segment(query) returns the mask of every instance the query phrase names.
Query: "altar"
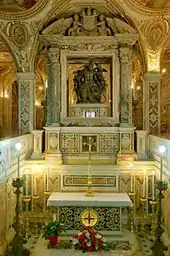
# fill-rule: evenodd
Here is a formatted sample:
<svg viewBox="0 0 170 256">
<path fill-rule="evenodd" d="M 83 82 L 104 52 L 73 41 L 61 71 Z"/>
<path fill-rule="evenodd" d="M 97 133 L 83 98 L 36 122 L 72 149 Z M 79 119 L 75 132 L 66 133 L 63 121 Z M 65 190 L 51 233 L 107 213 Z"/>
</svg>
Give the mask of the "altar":
<svg viewBox="0 0 170 256">
<path fill-rule="evenodd" d="M 56 215 L 61 222 L 67 225 L 69 231 L 76 231 L 80 229 L 80 226 L 94 226 L 98 230 L 107 231 L 107 234 L 116 235 L 122 235 L 122 220 L 123 222 L 122 214 L 123 210 L 127 209 L 127 208 L 132 206 L 132 203 L 127 193 L 107 194 L 108 193 L 102 194 L 97 194 L 93 197 L 87 197 L 82 193 L 65 193 L 54 192 L 50 196 L 47 202 L 47 206 L 57 207 L 57 213 Z"/>
</svg>

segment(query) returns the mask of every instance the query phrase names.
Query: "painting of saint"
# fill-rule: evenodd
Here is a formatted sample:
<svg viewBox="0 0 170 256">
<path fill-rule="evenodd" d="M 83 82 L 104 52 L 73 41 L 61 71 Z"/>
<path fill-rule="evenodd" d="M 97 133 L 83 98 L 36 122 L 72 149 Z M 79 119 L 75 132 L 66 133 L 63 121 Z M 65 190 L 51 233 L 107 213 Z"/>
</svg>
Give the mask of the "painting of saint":
<svg viewBox="0 0 170 256">
<path fill-rule="evenodd" d="M 35 5 L 38 0 L 0 0 L 0 11 L 14 12 L 23 11 L 31 8 Z"/>
<path fill-rule="evenodd" d="M 147 7 L 156 9 L 161 8 L 167 8 L 169 7 L 170 9 L 170 0 L 137 0 L 139 3 Z"/>
</svg>

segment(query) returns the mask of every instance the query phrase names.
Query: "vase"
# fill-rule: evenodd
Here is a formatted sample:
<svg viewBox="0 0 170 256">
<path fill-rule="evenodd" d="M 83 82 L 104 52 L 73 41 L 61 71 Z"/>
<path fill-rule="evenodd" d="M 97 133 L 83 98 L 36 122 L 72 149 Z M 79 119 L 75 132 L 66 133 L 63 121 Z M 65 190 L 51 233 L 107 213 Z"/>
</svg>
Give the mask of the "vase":
<svg viewBox="0 0 170 256">
<path fill-rule="evenodd" d="M 58 236 L 49 236 L 48 239 L 50 243 L 51 248 L 52 247 L 55 247 L 57 245 L 58 241 Z"/>
</svg>

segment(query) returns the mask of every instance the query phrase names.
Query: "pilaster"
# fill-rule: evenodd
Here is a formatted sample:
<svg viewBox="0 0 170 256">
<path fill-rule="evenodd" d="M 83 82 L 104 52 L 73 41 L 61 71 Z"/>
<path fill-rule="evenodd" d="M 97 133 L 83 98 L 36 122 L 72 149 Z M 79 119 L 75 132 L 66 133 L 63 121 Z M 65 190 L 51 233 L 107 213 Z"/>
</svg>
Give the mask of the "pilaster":
<svg viewBox="0 0 170 256">
<path fill-rule="evenodd" d="M 146 152 L 147 146 L 146 140 L 147 132 L 143 130 L 136 130 L 135 133 L 136 131 L 137 143 L 137 159 L 140 160 L 146 160 L 147 158 Z"/>
<path fill-rule="evenodd" d="M 161 74 L 152 72 L 154 73 L 149 72 L 151 73 L 145 73 L 144 76 L 144 116 L 143 121 L 144 119 L 144 126 L 143 124 L 144 129 L 148 131 L 148 133 L 153 134 L 159 134 L 160 132 L 160 92 Z"/>
<path fill-rule="evenodd" d="M 60 74 L 59 49 L 57 48 L 50 48 L 48 54 L 48 79 L 47 98 L 47 116 L 46 125 L 54 124 L 60 123 Z"/>
<path fill-rule="evenodd" d="M 121 116 L 120 114 L 121 127 L 129 127 L 133 126 L 132 121 L 132 92 L 131 88 L 132 74 L 132 57 L 131 59 L 132 52 L 130 48 L 131 47 L 121 47 L 120 50 L 120 79 L 121 83 L 120 88 L 120 110 Z"/>
<path fill-rule="evenodd" d="M 33 137 L 34 144 L 34 148 L 31 158 L 34 159 L 42 159 L 42 136 L 43 130 L 35 130 L 33 131 L 32 131 L 34 138 Z"/>
<path fill-rule="evenodd" d="M 49 160 L 57 162 L 58 164 L 62 164 L 62 155 L 60 151 L 60 127 L 49 127 L 51 126 L 43 128 L 45 129 L 45 158 L 46 160 L 50 159 Z"/>
<path fill-rule="evenodd" d="M 18 84 L 19 90 L 19 134 L 24 134 L 28 133 L 32 131 L 34 126 L 34 110 L 35 88 L 34 83 L 35 85 L 35 73 L 31 72 L 26 72 L 24 73 L 17 73 Z"/>
</svg>

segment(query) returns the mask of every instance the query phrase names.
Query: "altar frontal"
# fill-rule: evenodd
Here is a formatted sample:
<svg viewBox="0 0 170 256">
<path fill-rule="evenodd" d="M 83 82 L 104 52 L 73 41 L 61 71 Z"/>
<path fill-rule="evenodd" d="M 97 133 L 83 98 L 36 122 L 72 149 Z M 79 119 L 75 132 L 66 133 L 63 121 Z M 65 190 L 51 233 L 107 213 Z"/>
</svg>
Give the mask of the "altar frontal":
<svg viewBox="0 0 170 256">
<path fill-rule="evenodd" d="M 63 223 L 67 225 L 68 230 L 79 230 L 81 226 L 94 226 L 98 230 L 106 231 L 117 234 L 122 234 L 122 209 L 133 206 L 129 197 L 126 193 L 112 194 L 97 194 L 93 197 L 87 197 L 82 193 L 61 193 L 55 192 L 50 195 L 46 205 L 50 206 L 57 207 L 57 215 L 58 219 Z M 54 218 L 57 216 L 55 215 Z"/>
</svg>

